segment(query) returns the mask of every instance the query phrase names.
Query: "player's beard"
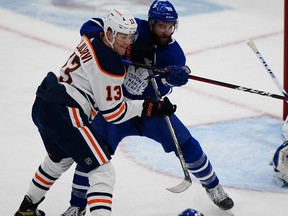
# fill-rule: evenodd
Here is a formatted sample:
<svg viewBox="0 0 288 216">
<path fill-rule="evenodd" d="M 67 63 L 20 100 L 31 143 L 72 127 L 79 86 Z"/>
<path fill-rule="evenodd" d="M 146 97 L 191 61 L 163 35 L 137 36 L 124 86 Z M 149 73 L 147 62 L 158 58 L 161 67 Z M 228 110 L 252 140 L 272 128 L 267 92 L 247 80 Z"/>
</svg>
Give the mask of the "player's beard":
<svg viewBox="0 0 288 216">
<path fill-rule="evenodd" d="M 172 41 L 171 36 L 172 35 L 161 34 L 163 35 L 158 35 L 154 33 L 153 34 L 153 38 L 155 43 L 159 46 L 165 46 Z"/>
</svg>

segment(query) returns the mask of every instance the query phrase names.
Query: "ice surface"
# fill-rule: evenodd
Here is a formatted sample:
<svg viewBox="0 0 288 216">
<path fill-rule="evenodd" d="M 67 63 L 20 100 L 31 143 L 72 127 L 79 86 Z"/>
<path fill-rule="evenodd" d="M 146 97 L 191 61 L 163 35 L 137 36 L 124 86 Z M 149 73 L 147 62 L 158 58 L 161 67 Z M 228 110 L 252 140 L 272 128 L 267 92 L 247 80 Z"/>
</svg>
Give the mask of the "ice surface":
<svg viewBox="0 0 288 216">
<path fill-rule="evenodd" d="M 151 1 L 91 1 L 77 0 L 65 1 L 43 0 L 17 1 L 1 0 L 0 5 L 0 64 L 1 82 L 0 91 L 1 165 L 0 170 L 1 176 L 0 215 L 13 215 L 22 200 L 34 173 L 46 154 L 37 131 L 31 120 L 31 108 L 37 87 L 47 72 L 51 70 L 57 72 L 64 63 L 79 40 L 79 34 L 77 30 L 84 21 L 92 16 L 103 16 L 105 10 L 113 5 L 128 7 L 134 11 L 147 11 Z M 175 89 L 169 98 L 178 105 L 177 115 L 201 143 L 203 148 L 210 159 L 224 187 L 235 201 L 234 214 L 246 216 L 287 215 L 287 189 L 279 188 L 272 179 L 272 167 L 268 165 L 277 147 L 281 144 L 282 108 L 282 101 L 275 99 L 229 89 L 191 80 L 185 87 Z M 186 1 L 174 0 L 175 6 L 179 8 L 180 18 L 179 28 L 175 35 L 187 55 L 187 64 L 195 75 L 279 94 L 279 91 L 254 54 L 244 42 L 253 38 L 258 48 L 280 82 L 283 83 L 283 0 L 267 0 L 263 1 L 251 0 L 242 0 Z M 115 167 L 117 174 L 113 205 L 113 215 L 138 216 L 174 216 L 188 207 L 202 211 L 206 216 L 227 215 L 214 206 L 196 179 L 190 189 L 180 194 L 169 193 L 165 188 L 179 184 L 183 178 L 179 163 L 173 154 L 165 154 L 156 142 L 143 138 L 131 137 L 124 139 L 112 161 Z M 68 206 L 73 169 L 69 169 L 51 189 L 41 207 L 49 215 L 60 215 Z M 135 15 L 145 17 L 145 13 Z"/>
</svg>

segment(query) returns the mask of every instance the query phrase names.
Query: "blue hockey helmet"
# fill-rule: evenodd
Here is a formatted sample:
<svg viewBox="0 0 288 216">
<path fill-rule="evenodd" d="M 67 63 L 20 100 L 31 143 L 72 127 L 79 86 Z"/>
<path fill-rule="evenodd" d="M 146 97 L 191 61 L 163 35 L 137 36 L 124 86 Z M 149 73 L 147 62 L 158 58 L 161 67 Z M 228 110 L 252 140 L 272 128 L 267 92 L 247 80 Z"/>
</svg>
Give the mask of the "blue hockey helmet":
<svg viewBox="0 0 288 216">
<path fill-rule="evenodd" d="M 179 216 L 205 216 L 203 214 L 196 210 L 190 208 L 188 209 L 187 209 L 178 215 Z"/>
<path fill-rule="evenodd" d="M 155 0 L 151 5 L 149 10 L 148 13 L 148 18 L 152 20 L 156 20 L 164 22 L 175 22 L 175 24 L 178 20 L 178 15 L 173 5 L 169 1 L 159 0 Z"/>
</svg>

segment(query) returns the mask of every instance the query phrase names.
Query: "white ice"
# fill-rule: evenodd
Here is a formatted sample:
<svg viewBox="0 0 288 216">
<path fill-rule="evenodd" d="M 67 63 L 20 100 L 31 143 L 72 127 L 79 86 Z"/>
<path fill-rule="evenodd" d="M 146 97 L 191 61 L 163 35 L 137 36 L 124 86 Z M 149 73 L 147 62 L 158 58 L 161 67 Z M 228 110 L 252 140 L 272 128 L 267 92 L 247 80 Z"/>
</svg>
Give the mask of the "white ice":
<svg viewBox="0 0 288 216">
<path fill-rule="evenodd" d="M 0 158 L 1 164 L 0 192 L 0 215 L 14 215 L 27 189 L 34 173 L 46 154 L 36 128 L 32 122 L 30 114 L 37 86 L 49 70 L 57 72 L 64 63 L 79 40 L 78 30 L 70 30 L 31 18 L 2 8 L 0 12 L 0 71 L 1 75 L 0 96 Z M 181 17 L 179 28 L 175 35 L 187 55 L 187 63 L 195 75 L 274 93 L 280 94 L 271 78 L 246 43 L 249 38 L 253 40 L 278 79 L 283 84 L 283 52 L 284 0 L 233 0 L 214 0 L 212 1 L 234 9 L 212 13 Z M 219 209 L 209 200 L 200 184 L 196 180 L 188 190 L 180 194 L 169 193 L 165 188 L 179 184 L 182 179 L 172 174 L 164 174 L 155 167 L 145 166 L 135 159 L 137 155 L 131 155 L 127 147 L 134 139 L 127 138 L 123 141 L 112 161 L 118 174 L 113 203 L 113 215 L 128 216 L 175 216 L 187 208 L 194 208 L 209 216 L 229 215 Z M 190 81 L 186 86 L 175 90 L 169 98 L 178 105 L 177 114 L 189 128 L 256 117 L 266 116 L 281 122 L 283 101 L 194 81 Z M 226 190 L 235 201 L 234 216 L 268 216 L 272 215 L 283 216 L 288 215 L 287 200 L 287 191 L 275 192 L 234 187 L 223 184 Z M 252 159 L 255 152 L 237 148 L 220 148 L 216 141 L 229 133 L 229 142 L 232 147 L 235 140 L 248 147 L 263 141 L 267 137 L 268 142 L 263 143 L 274 148 L 281 144 L 280 135 L 271 143 L 270 132 L 261 134 L 257 127 L 249 129 L 261 140 L 256 139 L 246 144 L 245 134 L 238 136 L 241 129 L 232 124 L 229 131 L 213 131 L 208 135 L 214 139 L 214 146 L 207 148 L 209 154 L 218 156 L 221 169 L 225 170 L 225 161 L 221 160 L 221 156 L 235 154 L 232 159 L 239 163 L 231 169 L 234 175 L 245 179 L 245 173 L 238 171 L 243 159 L 243 154 L 251 154 Z M 55 184 L 47 194 L 45 200 L 40 206 L 48 216 L 59 215 L 68 207 L 73 169 L 69 169 Z M 258 161 L 256 157 L 250 164 L 251 168 L 257 172 Z M 267 172 L 267 176 L 272 176 L 272 170 Z M 169 155 L 159 154 L 160 159 Z M 261 149 L 253 149 L 261 154 Z M 152 155 L 156 152 L 145 152 Z M 218 167 L 216 161 L 214 167 Z"/>
</svg>

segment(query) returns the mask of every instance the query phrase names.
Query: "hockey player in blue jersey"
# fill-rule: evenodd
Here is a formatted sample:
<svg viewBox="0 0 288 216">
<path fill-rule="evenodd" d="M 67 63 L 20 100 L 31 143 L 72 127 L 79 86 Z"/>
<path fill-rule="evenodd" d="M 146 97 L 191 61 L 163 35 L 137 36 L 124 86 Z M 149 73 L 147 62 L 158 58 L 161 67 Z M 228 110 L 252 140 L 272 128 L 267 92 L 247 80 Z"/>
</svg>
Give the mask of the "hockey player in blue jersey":
<svg viewBox="0 0 288 216">
<path fill-rule="evenodd" d="M 111 216 L 113 190 L 115 182 L 115 173 L 111 161 L 111 154 L 104 142 L 92 126 L 91 121 L 100 111 L 104 120 L 113 124 L 119 124 L 136 116 L 153 116 L 162 117 L 173 114 L 177 108 L 166 99 L 162 101 L 138 100 L 125 101 L 122 92 L 122 86 L 126 70 L 121 60 L 121 56 L 125 54 L 127 48 L 133 41 L 137 27 L 134 17 L 126 10 L 112 9 L 104 19 L 104 29 L 83 35 L 79 43 L 60 71 L 60 77 L 56 76 L 53 72 L 49 72 L 38 88 L 32 110 L 32 118 L 40 134 L 46 150 L 47 155 L 33 176 L 30 186 L 15 216 L 45 216 L 44 212 L 38 209 L 38 205 L 43 201 L 47 192 L 59 177 L 75 162 L 86 174 L 86 180 L 89 180 L 89 186 L 86 191 L 89 208 L 92 216 Z"/>
<path fill-rule="evenodd" d="M 169 94 L 174 87 L 178 87 L 187 84 L 189 68 L 185 66 L 186 62 L 185 56 L 183 51 L 177 42 L 171 37 L 178 26 L 178 15 L 172 4 L 168 1 L 154 1 L 150 7 L 148 14 L 148 21 L 136 18 L 138 34 L 137 41 L 126 51 L 125 58 L 132 61 L 167 69 L 171 73 L 165 74 L 154 72 L 159 90 L 162 96 Z M 231 209 L 234 205 L 233 201 L 219 184 L 219 180 L 208 158 L 202 149 L 199 143 L 190 133 L 181 121 L 173 114 L 170 119 L 181 147 L 186 162 L 190 171 L 200 182 L 205 189 L 210 199 L 220 208 L 224 210 Z M 98 115 L 94 120 L 93 125 L 100 136 L 107 141 L 109 150 L 113 155 L 122 138 L 133 135 L 144 136 L 153 139 L 161 144 L 165 152 L 176 151 L 175 146 L 164 120 L 151 117 L 136 117 L 121 124 L 115 125 L 105 122 L 102 116 Z M 149 80 L 149 75 L 147 69 L 134 67 L 136 66 L 127 66 L 127 73 L 123 85 L 123 93 L 127 100 L 133 100 L 149 98 L 155 98 L 155 92 Z M 76 167 L 73 182 L 70 204 L 71 205 L 62 216 L 81 215 L 85 215 L 86 197 L 86 189 L 89 185 L 85 173 L 78 167 Z M 93 18 L 85 23 L 82 27 L 80 33 L 84 35 L 99 28 L 104 24 L 102 18 Z"/>
</svg>

